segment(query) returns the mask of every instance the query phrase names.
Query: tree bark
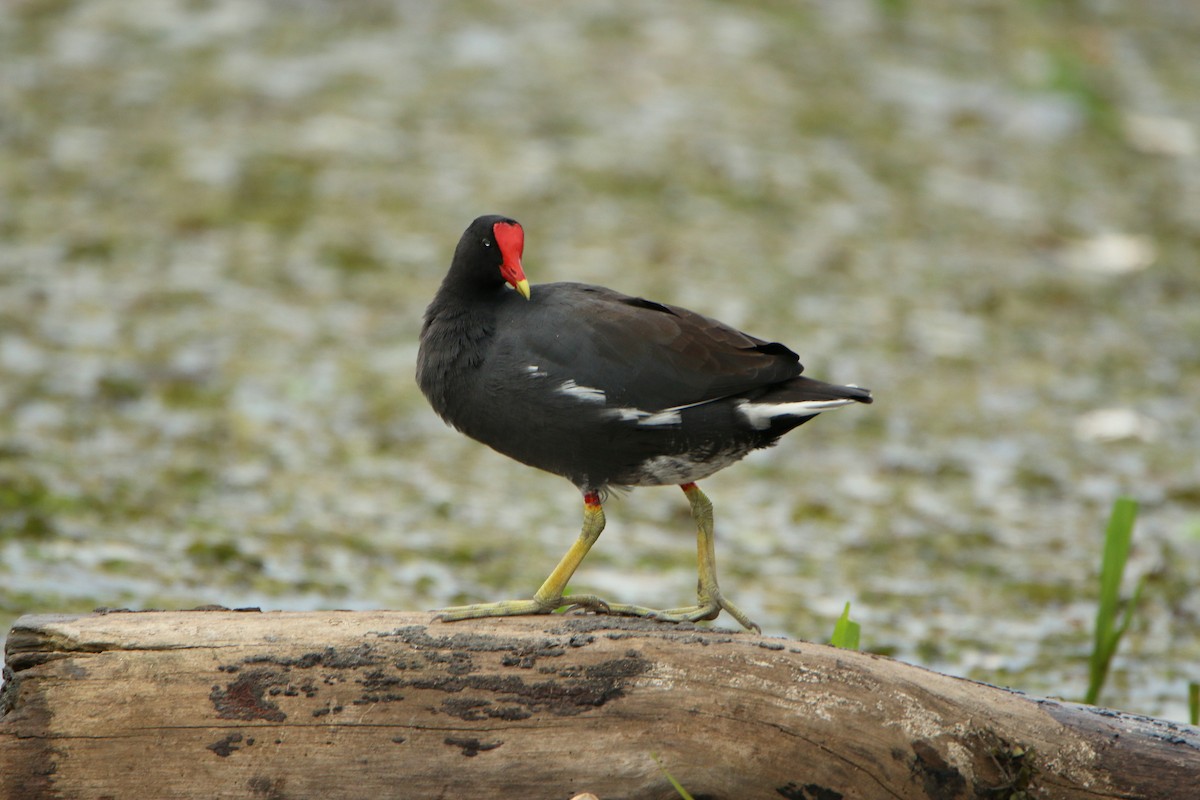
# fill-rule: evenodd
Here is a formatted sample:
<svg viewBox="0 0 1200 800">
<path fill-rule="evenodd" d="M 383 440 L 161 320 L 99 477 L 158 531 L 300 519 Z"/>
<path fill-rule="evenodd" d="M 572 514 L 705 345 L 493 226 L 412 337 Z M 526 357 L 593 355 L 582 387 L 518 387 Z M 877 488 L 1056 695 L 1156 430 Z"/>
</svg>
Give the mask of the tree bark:
<svg viewBox="0 0 1200 800">
<path fill-rule="evenodd" d="M 8 635 L 6 683 L 0 698 L 0 799 L 59 798 L 567 798 L 588 791 L 602 798 L 678 798 L 654 757 L 696 798 L 722 798 L 1186 798 L 1200 795 L 1200 729 L 1024 695 L 878 657 L 799 641 L 629 619 L 565 615 L 440 623 L 425 613 L 375 612 L 267 613 L 219 610 L 24 617 Z"/>
</svg>

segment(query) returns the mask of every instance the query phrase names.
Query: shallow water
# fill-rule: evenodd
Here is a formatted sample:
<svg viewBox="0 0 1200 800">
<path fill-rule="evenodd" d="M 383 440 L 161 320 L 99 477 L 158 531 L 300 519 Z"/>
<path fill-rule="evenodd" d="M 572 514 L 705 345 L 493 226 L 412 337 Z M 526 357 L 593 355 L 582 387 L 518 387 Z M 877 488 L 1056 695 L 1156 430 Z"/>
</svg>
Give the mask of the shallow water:
<svg viewBox="0 0 1200 800">
<path fill-rule="evenodd" d="M 417 608 L 530 594 L 577 533 L 580 498 L 568 483 L 512 463 L 441 426 L 412 381 L 420 317 L 462 229 L 477 213 L 507 212 L 525 223 L 531 281 L 584 280 L 689 306 L 793 346 L 813 376 L 871 386 L 877 403 L 828 415 L 703 484 L 716 506 L 722 587 L 769 632 L 824 641 L 846 600 L 862 625 L 864 647 L 956 674 L 1068 699 L 1083 695 L 1104 523 L 1113 498 L 1126 493 L 1143 502 L 1127 586 L 1147 582 L 1104 703 L 1184 720 L 1187 681 L 1200 679 L 1200 424 L 1200 269 L 1200 93 L 1193 67 L 1200 11 L 1190 5 L 950 3 L 704 4 L 553 4 L 267 3 L 92 0 L 25 3 L 0 7 L 0 159 L 0 627 L 23 613 L 112 607 Z M 572 588 L 648 605 L 681 605 L 694 591 L 694 545 L 684 497 L 669 487 L 613 498 L 606 531 Z"/>
</svg>

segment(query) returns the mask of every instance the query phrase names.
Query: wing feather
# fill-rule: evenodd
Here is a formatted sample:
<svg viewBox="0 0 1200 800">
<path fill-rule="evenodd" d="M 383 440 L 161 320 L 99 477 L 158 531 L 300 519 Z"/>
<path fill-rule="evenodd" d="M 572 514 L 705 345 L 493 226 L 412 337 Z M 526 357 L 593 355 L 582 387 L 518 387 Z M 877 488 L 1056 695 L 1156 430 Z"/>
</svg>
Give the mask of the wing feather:
<svg viewBox="0 0 1200 800">
<path fill-rule="evenodd" d="M 573 380 L 577 385 L 603 390 L 610 404 L 656 411 L 694 405 L 787 381 L 803 372 L 798 356 L 784 345 L 757 338 L 690 310 L 583 284 L 558 283 L 536 286 L 526 315 L 518 305 L 513 312 L 525 318 L 525 325 L 516 325 L 522 351 L 534 356 L 532 362 L 551 379 Z"/>
</svg>

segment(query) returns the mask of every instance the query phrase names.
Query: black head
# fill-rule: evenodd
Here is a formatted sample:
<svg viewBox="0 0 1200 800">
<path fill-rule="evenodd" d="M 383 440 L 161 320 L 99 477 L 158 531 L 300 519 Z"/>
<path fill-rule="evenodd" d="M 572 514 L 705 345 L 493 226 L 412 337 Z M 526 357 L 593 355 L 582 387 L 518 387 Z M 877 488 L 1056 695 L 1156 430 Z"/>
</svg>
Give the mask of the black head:
<svg viewBox="0 0 1200 800">
<path fill-rule="evenodd" d="M 474 220 L 463 234 L 456 248 L 447 282 L 463 290 L 494 290 L 506 282 L 528 299 L 530 286 L 524 275 L 521 259 L 523 254 L 524 234 L 521 225 L 513 219 L 499 215 L 485 215 Z"/>
</svg>

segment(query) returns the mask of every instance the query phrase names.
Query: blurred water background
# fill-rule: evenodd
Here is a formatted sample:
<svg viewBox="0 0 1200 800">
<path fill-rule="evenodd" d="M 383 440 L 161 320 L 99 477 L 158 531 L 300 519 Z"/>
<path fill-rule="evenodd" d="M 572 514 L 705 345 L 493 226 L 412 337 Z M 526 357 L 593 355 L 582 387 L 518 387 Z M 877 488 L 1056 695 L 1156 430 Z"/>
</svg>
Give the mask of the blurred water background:
<svg viewBox="0 0 1200 800">
<path fill-rule="evenodd" d="M 428 607 L 529 595 L 579 531 L 580 497 L 566 481 L 512 463 L 441 425 L 412 381 L 420 320 L 462 230 L 478 213 L 509 213 L 527 227 L 526 270 L 532 281 L 583 280 L 689 306 L 794 348 L 813 376 L 872 387 L 877 404 L 828 415 L 703 485 L 715 502 L 722 588 L 769 632 L 825 641 L 844 602 L 851 601 L 867 648 L 942 670 L 1050 696 L 1082 696 L 1104 526 L 1112 500 L 1125 493 L 1142 502 L 1127 590 L 1145 580 L 1143 600 L 1103 701 L 1124 709 L 1185 720 L 1186 681 L 1200 679 L 1200 105 L 1200 5 L 1192 2 L 872 0 L 635 3 L 167 0 L 18 0 L 0 5 L 0 628 L 22 613 L 221 604 L 279 609 Z M 572 588 L 663 608 L 694 596 L 694 538 L 683 495 L 668 488 L 639 490 L 609 502 L 609 526 Z"/>
</svg>

